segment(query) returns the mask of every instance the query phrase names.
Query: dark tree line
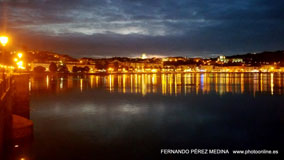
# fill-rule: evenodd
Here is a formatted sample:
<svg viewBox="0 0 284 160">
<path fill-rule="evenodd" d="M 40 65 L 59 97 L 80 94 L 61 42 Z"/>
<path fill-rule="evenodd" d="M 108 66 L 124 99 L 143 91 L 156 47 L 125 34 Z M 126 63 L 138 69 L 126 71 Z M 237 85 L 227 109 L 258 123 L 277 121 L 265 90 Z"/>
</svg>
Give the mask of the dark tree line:
<svg viewBox="0 0 284 160">
<path fill-rule="evenodd" d="M 55 64 L 57 63 L 52 62 L 49 66 L 49 71 L 53 73 L 59 72 L 60 73 L 69 73 L 69 71 L 66 65 L 65 64 L 59 65 Z M 72 68 L 72 72 L 75 73 L 86 73 L 90 71 L 90 68 L 87 66 L 83 67 L 79 67 L 75 66 Z M 42 66 L 38 66 L 34 68 L 34 72 L 41 73 L 41 72 L 45 72 L 46 70 L 46 68 Z"/>
<path fill-rule="evenodd" d="M 87 66 L 83 67 L 79 67 L 75 66 L 72 68 L 72 72 L 75 73 L 82 73 L 89 72 L 90 68 Z"/>
</svg>

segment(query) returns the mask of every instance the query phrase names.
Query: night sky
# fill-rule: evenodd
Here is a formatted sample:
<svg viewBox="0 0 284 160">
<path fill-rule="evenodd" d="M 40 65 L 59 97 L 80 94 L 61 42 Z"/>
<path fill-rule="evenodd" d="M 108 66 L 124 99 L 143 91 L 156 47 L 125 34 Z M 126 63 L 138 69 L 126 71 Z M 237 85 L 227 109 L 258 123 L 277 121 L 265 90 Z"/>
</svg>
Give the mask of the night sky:
<svg viewBox="0 0 284 160">
<path fill-rule="evenodd" d="M 6 30 L 7 34 L 12 37 L 11 43 L 15 46 L 19 46 L 30 49 L 47 50 L 71 55 L 75 57 L 92 56 L 137 56 L 144 52 L 150 55 L 179 56 L 188 56 L 192 57 L 197 56 L 210 57 L 222 54 L 228 55 L 252 52 L 280 50 L 284 49 L 284 0 L 0 0 L 0 15 L 1 31 Z"/>
</svg>

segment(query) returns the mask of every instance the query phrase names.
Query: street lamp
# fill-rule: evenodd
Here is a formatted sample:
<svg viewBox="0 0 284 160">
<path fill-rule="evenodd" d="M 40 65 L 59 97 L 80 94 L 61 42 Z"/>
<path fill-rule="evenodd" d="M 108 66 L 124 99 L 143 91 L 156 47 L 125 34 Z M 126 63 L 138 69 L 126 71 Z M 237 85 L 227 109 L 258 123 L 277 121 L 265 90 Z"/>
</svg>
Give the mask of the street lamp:
<svg viewBox="0 0 284 160">
<path fill-rule="evenodd" d="M 25 69 L 23 61 L 22 62 L 23 53 L 19 52 L 17 55 L 18 58 L 14 58 L 14 60 L 16 63 L 19 69 Z"/>
<path fill-rule="evenodd" d="M 2 45 L 3 46 L 1 56 L 2 61 L 0 62 L 3 62 L 4 56 L 4 45 L 5 47 L 8 42 L 8 37 L 6 36 L 0 36 L 0 42 Z M 4 78 L 5 74 L 4 76 L 4 70 L 2 70 L 2 75 L 3 77 L 1 78 L 6 79 Z"/>
<path fill-rule="evenodd" d="M 6 46 L 6 44 L 7 44 L 9 40 L 7 36 L 0 36 L 0 44 L 1 42 L 2 46 Z"/>
<path fill-rule="evenodd" d="M 23 55 L 21 52 L 20 52 L 16 55 L 21 59 Z"/>
</svg>

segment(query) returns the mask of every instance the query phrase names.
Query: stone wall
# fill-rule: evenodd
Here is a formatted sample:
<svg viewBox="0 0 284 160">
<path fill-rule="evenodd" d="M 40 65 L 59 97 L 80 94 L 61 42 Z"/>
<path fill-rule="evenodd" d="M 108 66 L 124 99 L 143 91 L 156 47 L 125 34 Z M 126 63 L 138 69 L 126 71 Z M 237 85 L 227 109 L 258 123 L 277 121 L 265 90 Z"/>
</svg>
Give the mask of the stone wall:
<svg viewBox="0 0 284 160">
<path fill-rule="evenodd" d="M 10 145 L 15 138 L 21 138 L 27 135 L 32 135 L 33 129 L 33 123 L 29 119 L 30 115 L 29 98 L 29 75 L 18 75 L 12 77 L 11 85 L 9 85 L 9 89 L 5 92 L 1 93 L 0 106 L 0 159 L 3 159 L 4 154 L 6 151 L 4 147 Z"/>
<path fill-rule="evenodd" d="M 11 124 L 10 126 L 12 119 L 12 101 L 13 93 L 11 90 L 7 90 L 7 92 L 2 92 L 0 96 L 1 96 L 0 99 L 0 160 L 4 153 L 3 148 L 4 150 L 4 144 L 7 143 L 7 138 L 5 138 L 9 136 L 8 130 L 11 130 Z"/>
</svg>

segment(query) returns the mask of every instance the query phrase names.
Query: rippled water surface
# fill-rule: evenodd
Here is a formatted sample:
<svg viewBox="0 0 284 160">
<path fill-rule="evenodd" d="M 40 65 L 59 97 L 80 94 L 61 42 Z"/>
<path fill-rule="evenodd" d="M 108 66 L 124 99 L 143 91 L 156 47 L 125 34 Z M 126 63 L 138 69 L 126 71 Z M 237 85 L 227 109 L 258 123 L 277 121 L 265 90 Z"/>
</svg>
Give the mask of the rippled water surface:
<svg viewBox="0 0 284 160">
<path fill-rule="evenodd" d="M 283 120 L 284 88 L 284 75 L 275 73 L 271 74 L 248 73 L 234 74 L 194 73 L 190 74 L 123 74 L 79 76 L 31 76 L 29 86 L 31 97 L 30 115 L 34 123 L 34 137 L 31 143 L 22 155 L 32 159 L 85 159 L 126 157 L 126 159 L 139 158 L 160 157 L 160 148 L 214 148 L 237 149 L 279 149 L 281 145 Z"/>
</svg>

